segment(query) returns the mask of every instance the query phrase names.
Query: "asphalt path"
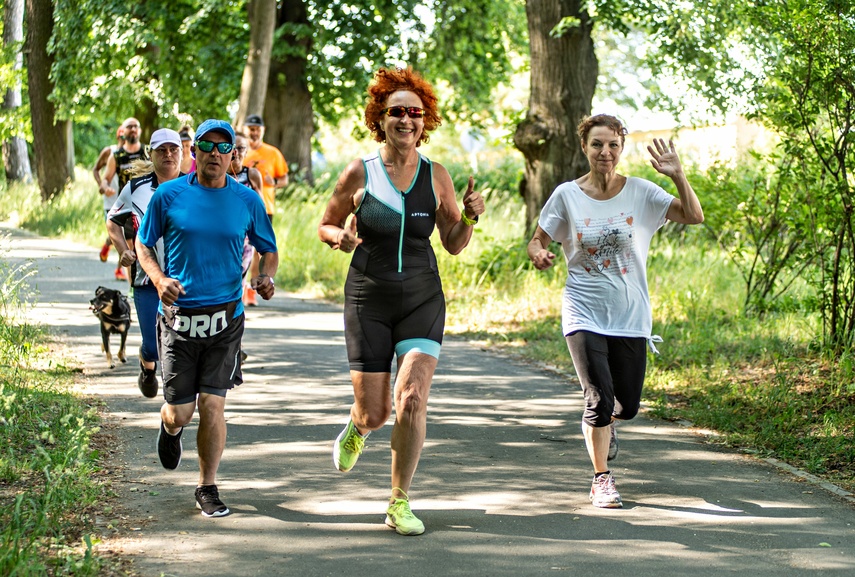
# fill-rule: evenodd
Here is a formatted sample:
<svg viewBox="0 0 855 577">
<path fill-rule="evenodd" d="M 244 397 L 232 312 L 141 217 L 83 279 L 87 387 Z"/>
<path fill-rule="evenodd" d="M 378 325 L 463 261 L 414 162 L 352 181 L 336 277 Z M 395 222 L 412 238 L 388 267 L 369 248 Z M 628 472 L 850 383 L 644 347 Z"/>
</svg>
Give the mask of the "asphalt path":
<svg viewBox="0 0 855 577">
<path fill-rule="evenodd" d="M 428 528 L 421 537 L 401 537 L 383 524 L 389 481 L 391 423 L 372 435 L 357 466 L 347 475 L 335 471 L 331 459 L 332 442 L 346 422 L 352 394 L 347 368 L 340 307 L 280 293 L 246 313 L 244 384 L 230 393 L 227 402 L 228 442 L 219 472 L 220 495 L 234 513 L 218 520 L 202 518 L 195 506 L 193 492 L 198 476 L 194 422 L 184 432 L 184 456 L 178 471 L 161 469 L 154 449 L 162 399 L 144 399 L 136 387 L 139 329 L 131 327 L 128 363 L 110 370 L 100 350 L 100 332 L 87 304 L 99 284 L 126 290 L 126 285 L 111 279 L 115 263 L 100 263 L 95 249 L 6 228 L 4 259 L 16 263 L 32 260 L 37 272 L 31 279 L 32 319 L 49 325 L 83 367 L 80 390 L 104 401 L 106 422 L 116 438 L 116 490 L 121 512 L 97 518 L 101 549 L 132 558 L 133 568 L 145 576 L 420 576 L 471 575 L 498 576 L 611 575 L 616 577 L 743 574 L 754 577 L 855 576 L 855 501 L 761 460 L 720 448 L 689 428 L 641 416 L 619 427 L 621 453 L 612 466 L 625 507 L 613 510 L 592 508 L 588 500 L 591 470 L 580 431 L 582 396 L 572 379 L 450 337 L 444 345 L 429 404 L 428 438 L 410 495 L 412 507 Z"/>
</svg>

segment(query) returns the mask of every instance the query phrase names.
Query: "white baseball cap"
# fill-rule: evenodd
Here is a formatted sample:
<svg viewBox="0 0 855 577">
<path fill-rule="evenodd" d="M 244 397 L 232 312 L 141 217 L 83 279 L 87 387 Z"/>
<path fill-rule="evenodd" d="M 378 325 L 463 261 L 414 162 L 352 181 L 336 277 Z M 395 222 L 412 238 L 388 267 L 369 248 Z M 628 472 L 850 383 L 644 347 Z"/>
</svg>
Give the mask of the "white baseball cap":
<svg viewBox="0 0 855 577">
<path fill-rule="evenodd" d="M 181 147 L 181 138 L 178 132 L 167 128 L 162 128 L 157 130 L 152 134 L 150 142 L 150 149 L 154 150 L 167 143 L 176 145 L 176 146 Z"/>
</svg>

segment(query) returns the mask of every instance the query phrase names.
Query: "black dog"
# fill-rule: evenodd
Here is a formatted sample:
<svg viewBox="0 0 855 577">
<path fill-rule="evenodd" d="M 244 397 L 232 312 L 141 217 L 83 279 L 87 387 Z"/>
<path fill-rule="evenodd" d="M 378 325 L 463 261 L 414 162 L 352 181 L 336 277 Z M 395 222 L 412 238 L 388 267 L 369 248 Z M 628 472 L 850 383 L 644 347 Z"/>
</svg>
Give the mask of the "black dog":
<svg viewBox="0 0 855 577">
<path fill-rule="evenodd" d="M 95 298 L 90 301 L 90 308 L 95 316 L 99 318 L 102 338 L 102 350 L 106 355 L 110 369 L 115 367 L 109 344 L 110 334 L 121 334 L 120 348 L 117 355 L 122 364 L 126 362 L 125 345 L 131 322 L 130 307 L 128 300 L 120 291 L 100 286 L 95 292 Z"/>
</svg>

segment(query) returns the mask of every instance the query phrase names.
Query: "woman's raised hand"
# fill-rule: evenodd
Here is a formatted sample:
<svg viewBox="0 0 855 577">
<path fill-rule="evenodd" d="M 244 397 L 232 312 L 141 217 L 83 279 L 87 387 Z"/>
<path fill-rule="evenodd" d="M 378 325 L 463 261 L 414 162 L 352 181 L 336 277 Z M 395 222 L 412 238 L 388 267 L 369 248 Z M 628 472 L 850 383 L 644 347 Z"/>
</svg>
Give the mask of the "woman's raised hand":
<svg viewBox="0 0 855 577">
<path fill-rule="evenodd" d="M 651 164 L 659 173 L 672 178 L 682 173 L 682 167 L 674 145 L 673 141 L 669 139 L 667 147 L 663 139 L 654 139 L 654 146 L 648 146 L 647 148 L 652 157 Z"/>
</svg>

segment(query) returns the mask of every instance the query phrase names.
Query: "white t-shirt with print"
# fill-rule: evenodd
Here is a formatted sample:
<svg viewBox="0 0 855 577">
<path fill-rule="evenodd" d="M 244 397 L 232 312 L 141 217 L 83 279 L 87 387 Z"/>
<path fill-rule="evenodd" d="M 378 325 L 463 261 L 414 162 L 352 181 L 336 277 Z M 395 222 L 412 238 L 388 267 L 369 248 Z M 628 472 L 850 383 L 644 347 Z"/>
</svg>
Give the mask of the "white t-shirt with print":
<svg viewBox="0 0 855 577">
<path fill-rule="evenodd" d="M 623 189 L 613 199 L 595 200 L 585 194 L 574 181 L 559 185 L 543 207 L 538 224 L 553 240 L 562 244 L 568 272 L 562 310 L 562 323 L 564 336 L 581 329 L 608 336 L 641 337 L 650 339 L 652 330 L 652 316 L 647 283 L 647 257 L 653 234 L 665 224 L 666 214 L 674 197 L 655 184 L 644 179 L 629 177 Z"/>
</svg>

